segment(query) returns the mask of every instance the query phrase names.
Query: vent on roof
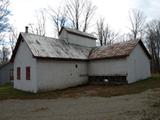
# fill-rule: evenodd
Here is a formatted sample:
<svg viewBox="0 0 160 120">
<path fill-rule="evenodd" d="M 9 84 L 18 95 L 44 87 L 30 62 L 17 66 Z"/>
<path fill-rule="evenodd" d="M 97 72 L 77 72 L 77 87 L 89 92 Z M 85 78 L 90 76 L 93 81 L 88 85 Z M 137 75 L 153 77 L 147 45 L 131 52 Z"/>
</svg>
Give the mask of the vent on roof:
<svg viewBox="0 0 160 120">
<path fill-rule="evenodd" d="M 36 42 L 36 43 L 40 45 L 40 43 L 37 39 Z"/>
<path fill-rule="evenodd" d="M 26 26 L 25 29 L 25 33 L 28 33 L 28 26 Z"/>
</svg>

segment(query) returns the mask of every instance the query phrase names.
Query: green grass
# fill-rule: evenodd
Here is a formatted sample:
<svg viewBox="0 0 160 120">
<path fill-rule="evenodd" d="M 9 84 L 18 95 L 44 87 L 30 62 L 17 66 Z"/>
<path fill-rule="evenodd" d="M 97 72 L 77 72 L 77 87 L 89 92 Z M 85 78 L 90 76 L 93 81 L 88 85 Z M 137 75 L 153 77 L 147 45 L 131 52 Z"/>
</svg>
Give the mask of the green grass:
<svg viewBox="0 0 160 120">
<path fill-rule="evenodd" d="M 151 78 L 144 80 L 139 81 L 132 84 L 126 85 L 90 85 L 90 84 L 78 86 L 77 87 L 69 88 L 62 90 L 58 90 L 46 92 L 34 94 L 34 93 L 25 92 L 18 90 L 14 89 L 12 85 L 9 84 L 3 85 L 0 86 L 0 100 L 9 99 L 48 99 L 57 98 L 72 97 L 91 96 L 95 96 L 106 97 L 123 95 L 130 94 L 139 93 L 149 89 L 160 88 L 160 75 L 153 75 Z"/>
</svg>

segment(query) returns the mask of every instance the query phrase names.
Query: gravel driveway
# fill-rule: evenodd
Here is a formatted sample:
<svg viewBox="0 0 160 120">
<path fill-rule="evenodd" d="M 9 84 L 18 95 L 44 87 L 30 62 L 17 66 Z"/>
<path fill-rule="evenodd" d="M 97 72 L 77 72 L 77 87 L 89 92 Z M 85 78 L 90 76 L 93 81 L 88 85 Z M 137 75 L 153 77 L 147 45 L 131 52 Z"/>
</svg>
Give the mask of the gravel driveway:
<svg viewBox="0 0 160 120">
<path fill-rule="evenodd" d="M 0 120 L 151 120 L 149 119 L 156 120 L 160 120 L 160 89 L 155 89 L 153 90 L 149 90 L 139 94 L 128 95 L 115 97 L 106 98 L 104 97 L 92 97 L 70 98 L 66 98 L 39 100 L 41 99 L 31 100 L 6 100 L 0 101 Z"/>
</svg>

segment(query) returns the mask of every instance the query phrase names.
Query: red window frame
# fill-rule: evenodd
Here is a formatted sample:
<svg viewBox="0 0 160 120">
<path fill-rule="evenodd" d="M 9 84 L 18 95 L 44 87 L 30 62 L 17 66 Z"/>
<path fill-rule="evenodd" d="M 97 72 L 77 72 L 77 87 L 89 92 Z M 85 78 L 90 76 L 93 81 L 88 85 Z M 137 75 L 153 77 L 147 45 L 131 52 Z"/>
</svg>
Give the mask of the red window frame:
<svg viewBox="0 0 160 120">
<path fill-rule="evenodd" d="M 20 80 L 21 78 L 21 68 L 19 67 L 17 67 L 17 80 Z"/>
<path fill-rule="evenodd" d="M 30 80 L 30 66 L 27 66 L 26 69 L 26 80 Z"/>
</svg>

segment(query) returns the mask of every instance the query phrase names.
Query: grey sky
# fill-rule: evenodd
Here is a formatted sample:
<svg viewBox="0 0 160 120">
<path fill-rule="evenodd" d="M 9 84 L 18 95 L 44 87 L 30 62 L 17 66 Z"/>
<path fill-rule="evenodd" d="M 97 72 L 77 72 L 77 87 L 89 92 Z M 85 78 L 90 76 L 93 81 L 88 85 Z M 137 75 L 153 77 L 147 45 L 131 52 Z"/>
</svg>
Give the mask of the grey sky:
<svg viewBox="0 0 160 120">
<path fill-rule="evenodd" d="M 159 11 L 160 7 L 160 0 L 135 0 L 134 4 L 136 8 L 143 10 L 144 14 L 145 13 L 149 20 L 152 19 L 158 19 L 160 16 L 160 9 Z"/>
<path fill-rule="evenodd" d="M 150 20 L 154 18 L 157 18 L 158 19 L 160 15 L 160 9 L 159 11 L 160 5 L 160 0 L 91 0 L 97 7 L 96 16 L 95 14 L 94 21 L 96 21 L 99 17 L 103 17 L 106 19 L 106 23 L 107 23 L 115 30 L 121 32 L 127 32 L 127 26 L 129 26 L 128 17 L 129 10 L 133 9 L 131 8 L 136 8 L 142 10 L 148 18 L 148 20 Z M 34 22 L 35 20 L 35 10 L 37 10 L 40 8 L 48 8 L 46 7 L 51 6 L 55 9 L 61 4 L 65 1 L 63 0 L 12 0 L 11 3 L 11 8 L 10 6 L 13 15 L 11 17 L 11 23 L 14 24 L 15 27 L 17 27 L 18 32 L 24 31 L 24 27 L 30 23 Z M 52 25 L 51 26 L 48 22 L 47 30 L 48 36 L 54 36 L 53 34 L 54 31 Z M 92 24 L 92 26 L 90 30 L 92 33 L 95 27 L 95 24 Z"/>
</svg>

